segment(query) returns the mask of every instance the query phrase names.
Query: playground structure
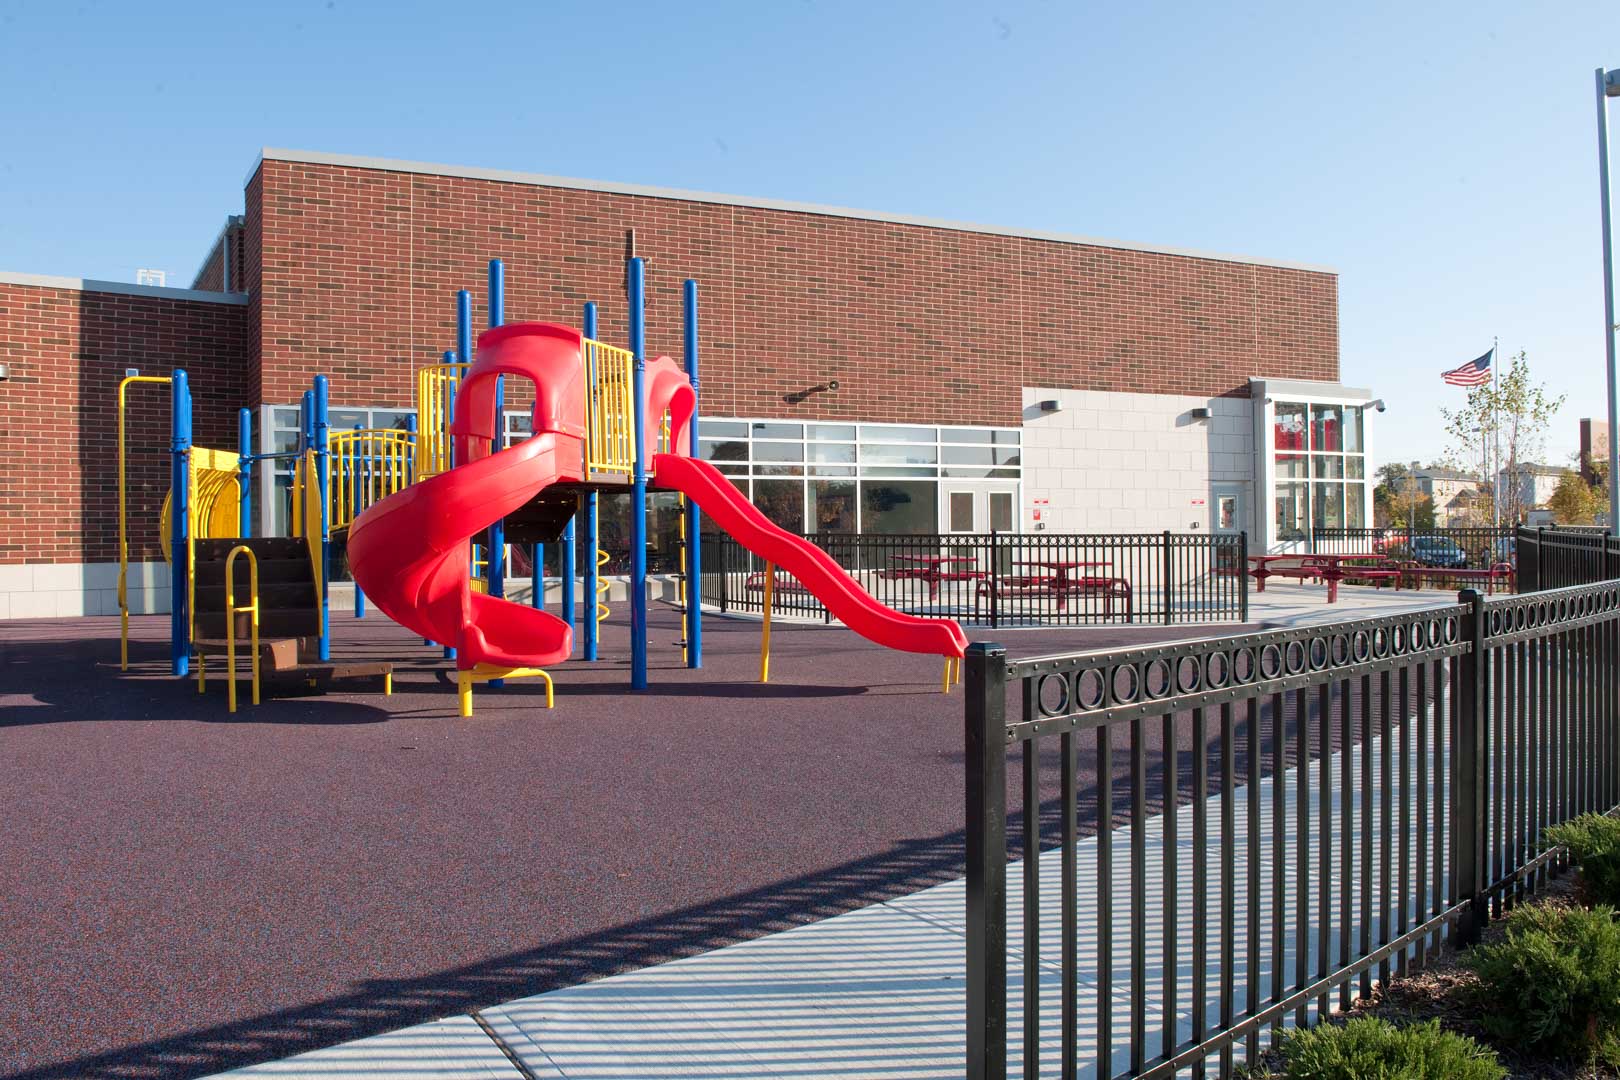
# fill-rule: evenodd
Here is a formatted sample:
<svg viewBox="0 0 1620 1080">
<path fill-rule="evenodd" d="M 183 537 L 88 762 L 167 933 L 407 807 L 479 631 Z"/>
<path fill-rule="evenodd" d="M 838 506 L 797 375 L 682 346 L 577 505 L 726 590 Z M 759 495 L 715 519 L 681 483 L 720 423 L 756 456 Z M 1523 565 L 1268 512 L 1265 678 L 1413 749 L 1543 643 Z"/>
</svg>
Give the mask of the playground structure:
<svg viewBox="0 0 1620 1080">
<path fill-rule="evenodd" d="M 127 401 L 131 385 L 164 385 L 170 390 L 170 486 L 159 513 L 160 546 L 170 566 L 170 669 L 175 676 L 186 676 L 195 655 L 199 694 L 206 689 L 208 655 L 224 657 L 229 712 L 236 712 L 236 655 L 239 643 L 249 651 L 252 703 L 260 703 L 262 669 L 283 680 L 315 687 L 339 679 L 380 677 L 385 693 L 391 692 L 392 666 L 378 663 L 340 664 L 331 662 L 329 596 L 331 532 L 328 494 L 331 474 L 326 378 L 318 375 L 302 399 L 299 447 L 288 452 L 254 452 L 250 409 L 238 412 L 238 450 L 233 452 L 193 445 L 191 391 L 187 372 L 178 369 L 168 376 L 125 375 L 118 387 L 118 482 L 120 669 L 129 670 L 128 554 L 129 541 Z M 288 459 L 294 462 L 292 537 L 260 537 L 253 534 L 252 491 L 255 464 Z"/>
<path fill-rule="evenodd" d="M 598 341 L 596 304 L 584 304 L 583 331 L 552 323 L 504 324 L 504 266 L 494 259 L 489 268 L 489 326 L 472 350 L 469 293 L 457 296 L 457 349 L 419 373 L 415 470 L 406 486 L 392 484 L 398 471 L 372 457 L 353 465 L 367 478 L 342 489 L 362 494 L 346 521 L 349 564 L 358 590 L 396 621 L 443 647 L 456 663 L 460 713 L 470 716 L 473 684 L 531 677 L 545 680 L 551 705 L 551 679 L 545 668 L 573 656 L 576 625 L 574 521 L 583 517 L 587 552 L 583 596 L 592 609 L 584 621 L 584 660 L 595 660 L 602 615 L 598 499 L 603 492 L 630 493 L 630 560 L 631 688 L 648 687 L 646 494 L 652 490 L 672 490 L 683 497 L 681 566 L 686 665 L 702 667 L 699 536 L 699 508 L 722 529 L 816 594 L 847 627 L 884 646 L 945 657 L 944 688 L 957 679 L 966 637 L 955 622 L 904 615 L 876 602 L 823 551 L 773 525 L 712 466 L 691 456 L 697 433 L 697 282 L 683 283 L 684 367 L 667 356 L 646 359 L 644 307 L 645 266 L 633 257 L 628 265 L 629 349 Z M 530 608 L 504 599 L 505 544 L 561 543 L 562 607 L 560 618 L 543 610 L 544 584 L 538 550 L 531 558 L 535 578 Z M 502 445 L 506 377 L 525 378 L 535 387 L 529 438 L 509 448 Z M 761 678 L 768 678 L 768 650 L 762 657 Z"/>
<path fill-rule="evenodd" d="M 259 701 L 258 667 L 315 681 L 361 675 L 392 676 L 386 665 L 336 665 L 331 662 L 330 587 L 334 539 L 344 540 L 355 585 L 355 616 L 364 617 L 368 600 L 455 662 L 460 714 L 470 715 L 472 685 L 532 677 L 545 682 L 548 707 L 554 704 L 549 666 L 573 657 L 577 627 L 575 521 L 584 529 L 583 601 L 583 660 L 599 659 L 599 624 L 608 614 L 598 498 L 605 492 L 630 494 L 629 593 L 632 690 L 648 687 L 647 493 L 670 490 L 681 496 L 680 589 L 685 663 L 702 667 L 699 511 L 766 561 L 768 581 L 780 567 L 852 630 L 882 645 L 945 657 L 944 690 L 958 679 L 966 638 L 956 622 L 905 615 L 877 602 L 824 551 L 774 525 L 717 470 L 690 455 L 697 439 L 697 282 L 683 286 L 684 366 L 665 356 L 646 360 L 643 261 L 632 257 L 627 265 L 629 349 L 597 341 L 597 305 L 583 307 L 583 331 L 550 323 L 505 324 L 505 266 L 489 262 L 488 325 L 473 348 L 470 292 L 458 291 L 456 348 L 416 374 L 416 413 L 402 429 L 330 429 L 327 379 L 319 374 L 301 400 L 298 446 L 284 452 L 254 452 L 250 409 L 241 409 L 236 453 L 192 445 L 190 388 L 184 370 L 167 377 L 129 376 L 119 387 L 119 444 L 121 661 L 127 669 L 127 530 L 125 396 L 132 383 L 168 384 L 171 402 L 171 487 L 161 518 L 164 553 L 171 561 L 171 669 L 184 676 L 195 653 L 201 691 L 209 653 L 223 654 L 235 709 L 235 654 L 240 637 L 254 659 L 253 700 Z M 291 460 L 290 538 L 253 538 L 252 491 L 256 466 Z M 507 376 L 527 379 L 535 388 L 529 438 L 506 448 L 503 427 Z M 508 546 L 528 548 L 533 578 L 530 606 L 505 599 Z M 541 544 L 560 544 L 561 615 L 546 612 Z M 761 681 L 769 678 L 770 611 L 767 603 L 762 636 Z"/>
</svg>

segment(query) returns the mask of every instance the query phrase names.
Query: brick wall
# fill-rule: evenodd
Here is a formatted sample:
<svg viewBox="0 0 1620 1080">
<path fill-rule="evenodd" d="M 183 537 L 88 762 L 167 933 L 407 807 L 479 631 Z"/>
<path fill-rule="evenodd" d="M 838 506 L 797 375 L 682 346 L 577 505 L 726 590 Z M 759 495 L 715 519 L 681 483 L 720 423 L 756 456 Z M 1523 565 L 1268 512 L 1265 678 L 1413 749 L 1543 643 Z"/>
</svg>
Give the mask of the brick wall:
<svg viewBox="0 0 1620 1080">
<path fill-rule="evenodd" d="M 195 442 L 228 450 L 236 446 L 236 409 L 243 403 L 242 360 L 248 335 L 245 306 L 142 295 L 0 283 L 0 360 L 10 364 L 11 377 L 0 384 L 0 563 L 112 561 L 117 559 L 117 386 L 128 366 L 150 375 L 167 375 L 175 366 L 187 368 L 193 390 Z M 169 401 L 167 387 L 137 384 L 129 392 L 128 439 L 132 452 L 129 485 L 132 560 L 159 559 L 157 511 L 168 486 Z"/>
<path fill-rule="evenodd" d="M 623 266 L 627 228 L 636 230 L 637 253 L 649 259 L 648 350 L 680 355 L 680 281 L 696 276 L 701 287 L 703 407 L 706 414 L 913 422 L 1019 423 L 1023 385 L 1244 397 L 1249 376 L 1338 380 L 1337 277 L 1328 273 L 788 211 L 344 166 L 265 160 L 248 187 L 249 280 L 262 282 L 262 381 L 265 401 L 293 402 L 317 369 L 332 375 L 334 403 L 410 405 L 413 366 L 435 362 L 454 341 L 454 291 L 473 291 L 476 327 L 482 327 L 485 263 L 492 256 L 507 260 L 507 318 L 579 324 L 583 300 L 600 302 L 603 340 L 626 341 Z M 788 397 L 833 377 L 841 390 L 788 401 Z M 262 268 L 254 266 L 255 243 L 262 243 Z"/>
</svg>

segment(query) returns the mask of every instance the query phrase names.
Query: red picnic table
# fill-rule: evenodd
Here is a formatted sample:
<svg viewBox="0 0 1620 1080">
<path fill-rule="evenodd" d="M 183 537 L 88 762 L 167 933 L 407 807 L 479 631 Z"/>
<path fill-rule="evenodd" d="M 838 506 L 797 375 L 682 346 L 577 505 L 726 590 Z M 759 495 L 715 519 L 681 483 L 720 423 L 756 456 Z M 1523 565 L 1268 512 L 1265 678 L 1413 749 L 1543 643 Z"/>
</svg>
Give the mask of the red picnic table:
<svg viewBox="0 0 1620 1080">
<path fill-rule="evenodd" d="M 1401 583 L 1401 571 L 1394 561 L 1382 555 L 1370 553 L 1346 554 L 1285 554 L 1251 555 L 1248 560 L 1255 565 L 1250 572 L 1257 582 L 1256 592 L 1264 592 L 1267 578 L 1271 576 L 1288 577 L 1303 581 L 1325 581 L 1328 587 L 1327 603 L 1332 604 L 1338 599 L 1338 584 L 1347 578 L 1393 581 L 1398 591 Z M 1369 561 L 1375 565 L 1363 567 L 1354 564 Z"/>
<path fill-rule="evenodd" d="M 977 565 L 978 558 L 971 556 L 921 555 L 890 555 L 891 562 L 909 564 L 880 572 L 880 576 L 892 579 L 911 579 L 925 581 L 928 586 L 930 602 L 938 599 L 939 584 L 943 581 L 956 581 L 983 578 L 985 573 L 976 570 L 968 571 L 947 569 L 954 564 L 964 564 Z"/>
<path fill-rule="evenodd" d="M 1020 561 L 1016 565 L 1051 570 L 1051 574 L 1006 577 L 990 581 L 980 587 L 981 593 L 989 589 L 999 596 L 1005 593 L 1020 594 L 1047 594 L 1055 596 L 1057 609 L 1065 611 L 1069 595 L 1101 595 L 1104 600 L 1104 614 L 1112 615 L 1114 599 L 1123 600 L 1127 619 L 1132 615 L 1132 590 L 1128 580 L 1114 576 L 1083 574 L 1071 577 L 1071 571 L 1112 567 L 1108 560 L 1053 560 Z"/>
</svg>

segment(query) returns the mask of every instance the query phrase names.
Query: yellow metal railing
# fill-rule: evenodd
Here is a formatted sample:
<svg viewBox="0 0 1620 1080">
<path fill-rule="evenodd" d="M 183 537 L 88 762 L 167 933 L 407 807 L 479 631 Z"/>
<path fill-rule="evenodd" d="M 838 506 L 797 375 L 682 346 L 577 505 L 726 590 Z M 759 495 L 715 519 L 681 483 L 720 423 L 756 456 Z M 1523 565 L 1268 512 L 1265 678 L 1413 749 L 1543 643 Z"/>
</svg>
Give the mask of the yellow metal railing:
<svg viewBox="0 0 1620 1080">
<path fill-rule="evenodd" d="M 128 386 L 137 383 L 168 384 L 172 381 L 170 377 L 127 376 L 120 381 L 117 394 L 118 412 L 118 498 L 119 566 L 117 596 L 121 617 L 121 641 L 120 660 L 121 670 L 128 670 L 128 613 L 127 590 L 128 547 L 127 528 L 127 486 L 126 415 L 126 391 Z"/>
<path fill-rule="evenodd" d="M 260 704 L 259 588 L 257 558 L 252 549 L 245 545 L 235 545 L 228 554 L 225 565 L 225 615 L 227 626 L 227 662 L 226 671 L 228 711 L 234 714 L 237 705 L 236 670 L 236 615 L 243 614 L 250 615 L 251 678 L 252 704 Z M 248 556 L 249 572 L 249 603 L 237 606 L 234 599 L 234 561 L 241 554 Z M 206 657 L 200 655 L 198 669 L 198 689 L 201 694 L 205 689 Z"/>
<path fill-rule="evenodd" d="M 635 461 L 634 432 L 633 353 L 587 338 L 582 340 L 582 360 L 584 367 L 586 394 L 586 466 L 592 472 L 632 475 Z"/>
<path fill-rule="evenodd" d="M 413 483 L 413 462 L 418 449 L 410 431 L 395 429 L 360 429 L 334 432 L 329 437 L 328 476 L 328 525 L 331 530 L 346 528 L 362 511 L 377 502 Z"/>
<path fill-rule="evenodd" d="M 420 368 L 417 373 L 417 444 L 415 458 L 414 479 L 422 479 L 446 471 L 451 467 L 453 444 L 450 427 L 453 416 L 455 395 L 470 365 L 465 363 L 443 363 Z"/>
</svg>

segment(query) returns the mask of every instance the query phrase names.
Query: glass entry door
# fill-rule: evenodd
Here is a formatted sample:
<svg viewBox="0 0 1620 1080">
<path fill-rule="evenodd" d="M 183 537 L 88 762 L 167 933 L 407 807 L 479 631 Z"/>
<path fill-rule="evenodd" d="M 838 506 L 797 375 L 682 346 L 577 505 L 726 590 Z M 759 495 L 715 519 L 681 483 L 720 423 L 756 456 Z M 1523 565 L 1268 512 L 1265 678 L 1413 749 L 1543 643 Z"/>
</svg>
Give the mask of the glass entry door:
<svg viewBox="0 0 1620 1080">
<path fill-rule="evenodd" d="M 1017 485 L 1012 483 L 980 482 L 947 482 L 941 485 L 942 495 L 940 506 L 940 532 L 948 534 L 983 534 L 991 532 L 1014 532 L 1017 527 Z"/>
</svg>

